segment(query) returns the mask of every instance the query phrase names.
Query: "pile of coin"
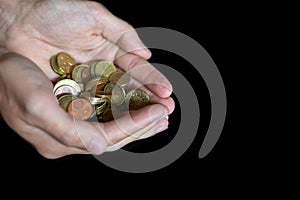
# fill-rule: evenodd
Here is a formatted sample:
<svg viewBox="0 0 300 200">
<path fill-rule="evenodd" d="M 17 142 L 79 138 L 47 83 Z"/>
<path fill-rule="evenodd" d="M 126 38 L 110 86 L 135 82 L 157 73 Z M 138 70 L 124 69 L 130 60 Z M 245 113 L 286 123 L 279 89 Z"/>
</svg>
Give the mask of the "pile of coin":
<svg viewBox="0 0 300 200">
<path fill-rule="evenodd" d="M 140 89 L 131 90 L 127 87 L 131 80 L 130 75 L 120 70 L 112 63 L 105 60 L 82 64 L 77 63 L 73 57 L 67 53 L 62 52 L 51 57 L 50 64 L 54 72 L 61 75 L 54 85 L 53 92 L 57 98 L 60 106 L 67 112 L 71 114 L 74 118 L 82 120 L 95 120 L 102 122 L 107 122 L 123 116 L 130 110 L 136 110 L 144 107 L 150 104 L 150 97 L 144 90 Z"/>
</svg>

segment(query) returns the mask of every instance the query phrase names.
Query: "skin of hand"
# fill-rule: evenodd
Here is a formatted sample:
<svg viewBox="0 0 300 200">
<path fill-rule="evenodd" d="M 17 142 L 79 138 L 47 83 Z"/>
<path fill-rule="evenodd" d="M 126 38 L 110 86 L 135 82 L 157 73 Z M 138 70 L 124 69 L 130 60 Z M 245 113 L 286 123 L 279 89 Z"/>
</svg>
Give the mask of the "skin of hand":
<svg viewBox="0 0 300 200">
<path fill-rule="evenodd" d="M 130 25 L 116 17 L 99 3 L 88 1 L 71 1 L 67 0 L 57 1 L 52 0 L 38 1 L 21 1 L 12 0 L 20 3 L 17 5 L 6 5 L 11 9 L 17 11 L 18 15 L 13 17 L 7 17 L 7 24 L 0 27 L 4 34 L 5 38 L 0 38 L 0 112 L 7 123 L 13 129 L 22 137 L 34 146 L 40 154 L 47 158 L 57 158 L 72 154 L 100 154 L 106 151 L 114 151 L 135 140 L 149 137 L 167 128 L 168 124 L 168 115 L 174 111 L 174 101 L 170 96 L 172 92 L 172 87 L 168 80 L 150 64 L 146 60 L 152 55 L 142 43 L 134 29 Z M 106 123 L 96 123 L 74 120 L 71 116 L 60 108 L 52 91 L 53 86 L 51 81 L 59 77 L 52 70 L 49 64 L 49 57 L 63 51 L 67 52 L 75 58 L 77 62 L 87 62 L 92 60 L 103 59 L 114 61 L 117 66 L 131 74 L 136 81 L 131 84 L 140 86 L 141 83 L 150 83 L 142 87 L 148 92 L 153 104 L 138 111 L 134 111 L 118 120 Z"/>
</svg>

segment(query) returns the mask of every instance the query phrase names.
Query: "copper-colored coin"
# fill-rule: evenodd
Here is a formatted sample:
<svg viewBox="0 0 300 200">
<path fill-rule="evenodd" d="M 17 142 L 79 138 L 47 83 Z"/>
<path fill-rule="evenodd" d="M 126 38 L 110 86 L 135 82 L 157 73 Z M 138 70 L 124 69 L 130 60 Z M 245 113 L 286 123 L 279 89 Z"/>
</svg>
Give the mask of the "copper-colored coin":
<svg viewBox="0 0 300 200">
<path fill-rule="evenodd" d="M 104 111 L 102 115 L 102 119 L 104 122 L 108 122 L 114 120 L 114 117 L 111 109 L 108 109 Z"/>
<path fill-rule="evenodd" d="M 104 91 L 103 91 L 106 84 L 106 82 L 99 81 L 93 88 L 92 91 L 95 95 L 96 96 L 98 94 L 103 94 Z"/>
<path fill-rule="evenodd" d="M 85 87 L 85 91 L 91 91 L 93 92 L 94 87 L 99 84 L 106 84 L 108 81 L 108 79 L 102 78 L 95 78 L 91 80 L 86 83 Z"/>
<path fill-rule="evenodd" d="M 113 73 L 110 77 L 109 79 L 111 83 L 114 83 L 119 85 L 123 87 L 127 86 L 129 83 L 131 79 L 131 78 L 129 74 L 121 71 L 116 71 L 118 72 Z"/>
<path fill-rule="evenodd" d="M 70 73 L 72 69 L 76 64 L 75 59 L 70 55 L 64 52 L 60 52 L 62 53 L 57 54 L 57 63 L 59 67 L 65 74 L 70 74 Z"/>
<path fill-rule="evenodd" d="M 68 111 L 71 115 L 77 119 L 82 120 L 86 120 L 90 118 L 90 117 L 93 113 L 93 108 L 89 101 L 85 99 L 81 98 L 79 98 L 74 100 L 69 104 L 68 109 Z"/>
</svg>

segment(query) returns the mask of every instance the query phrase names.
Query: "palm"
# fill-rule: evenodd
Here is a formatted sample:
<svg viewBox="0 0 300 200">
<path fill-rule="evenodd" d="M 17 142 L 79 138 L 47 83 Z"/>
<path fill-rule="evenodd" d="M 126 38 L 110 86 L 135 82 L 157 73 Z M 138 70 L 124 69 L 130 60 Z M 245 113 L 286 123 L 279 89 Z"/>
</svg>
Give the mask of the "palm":
<svg viewBox="0 0 300 200">
<path fill-rule="evenodd" d="M 53 55 L 59 52 L 64 51 L 68 52 L 75 57 L 77 62 L 84 62 L 95 59 L 105 59 L 112 60 L 116 57 L 119 47 L 110 41 L 118 40 L 118 34 L 105 36 L 105 31 L 110 28 L 105 27 L 105 21 L 107 16 L 111 16 L 107 10 L 99 4 L 86 1 L 82 1 L 74 3 L 73 1 L 54 1 L 41 1 L 34 6 L 22 19 L 18 19 L 10 31 L 12 40 L 8 40 L 8 47 L 9 49 L 29 58 L 37 64 L 50 79 L 57 77 L 52 71 L 49 64 L 49 58 Z M 112 28 L 116 28 L 112 22 Z M 113 30 L 117 33 L 119 30 Z M 101 17 L 97 16 L 101 14 Z"/>
</svg>

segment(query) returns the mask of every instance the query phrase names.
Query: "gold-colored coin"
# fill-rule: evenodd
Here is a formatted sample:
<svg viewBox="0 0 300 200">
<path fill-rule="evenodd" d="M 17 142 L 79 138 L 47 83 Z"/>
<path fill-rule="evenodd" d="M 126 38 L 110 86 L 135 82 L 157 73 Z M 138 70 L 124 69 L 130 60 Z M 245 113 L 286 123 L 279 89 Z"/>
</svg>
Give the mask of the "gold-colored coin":
<svg viewBox="0 0 300 200">
<path fill-rule="evenodd" d="M 64 73 L 65 74 L 70 74 L 70 73 L 72 69 L 76 64 L 76 62 L 74 58 L 70 55 L 68 53 L 62 52 L 58 54 L 57 55 L 57 62 L 58 66 Z"/>
<path fill-rule="evenodd" d="M 81 94 L 79 96 L 82 98 L 84 98 L 90 101 L 91 104 L 94 105 L 102 104 L 102 103 L 107 101 L 108 99 L 110 102 L 110 97 L 111 96 L 107 95 L 93 96 L 95 95 L 91 92 L 83 91 L 85 92 L 81 92 Z"/>
<path fill-rule="evenodd" d="M 96 97 L 90 97 L 89 100 L 92 105 L 99 105 L 105 102 L 107 102 L 107 99 Z"/>
<path fill-rule="evenodd" d="M 111 102 L 113 105 L 117 106 L 123 104 L 125 100 L 125 95 L 126 95 L 125 91 L 121 86 L 117 85 L 116 85 L 112 91 Z"/>
<path fill-rule="evenodd" d="M 102 115 L 104 111 L 108 108 L 109 105 L 107 104 L 109 104 L 108 101 L 104 101 L 103 103 L 96 106 L 96 115 L 98 116 Z"/>
<path fill-rule="evenodd" d="M 113 63 L 106 61 L 101 61 L 94 63 L 91 67 L 91 74 L 93 77 L 97 77 L 106 78 L 108 79 L 111 75 L 112 74 L 117 71 L 117 69 Z"/>
<path fill-rule="evenodd" d="M 76 99 L 76 96 L 74 96 L 71 94 L 67 94 L 60 96 L 58 99 L 59 104 L 61 108 L 65 110 L 66 112 L 68 111 L 68 107 L 69 105 L 72 101 L 72 100 Z"/>
<path fill-rule="evenodd" d="M 141 89 L 137 89 L 129 92 L 126 96 L 126 102 L 129 106 L 129 109 L 132 110 L 137 110 L 147 106 L 150 104 L 150 99 L 149 95 L 143 90 Z"/>
<path fill-rule="evenodd" d="M 73 87 L 77 92 L 78 93 L 82 92 L 81 91 L 81 89 L 77 82 L 73 81 L 75 80 L 67 79 L 63 79 L 56 83 L 53 89 L 54 94 L 56 90 L 60 87 L 64 85 L 67 85 Z"/>
<path fill-rule="evenodd" d="M 66 75 L 62 69 L 58 66 L 57 61 L 57 56 L 55 55 L 53 56 L 52 56 L 50 60 L 50 64 L 54 72 L 62 76 L 65 75 L 66 77 Z"/>
<path fill-rule="evenodd" d="M 113 83 L 117 84 L 123 87 L 126 87 L 129 83 L 131 79 L 130 75 L 127 73 L 120 71 L 118 71 L 114 73 L 110 76 L 109 80 L 112 84 Z"/>
<path fill-rule="evenodd" d="M 115 83 L 107 83 L 105 87 L 104 88 L 104 93 L 108 94 L 112 94 L 112 92 L 114 88 L 116 85 Z"/>
<path fill-rule="evenodd" d="M 79 86 L 81 91 L 84 91 L 84 84 L 82 83 L 78 83 Z"/>
<path fill-rule="evenodd" d="M 83 83 L 83 79 L 82 74 L 83 70 L 84 70 L 90 66 L 85 64 L 79 64 L 81 65 L 77 65 L 72 71 L 72 79 L 78 83 Z"/>
<path fill-rule="evenodd" d="M 92 93 L 90 92 L 84 91 L 80 93 L 80 97 L 83 98 L 87 99 L 88 100 L 90 99 L 88 98 L 94 97 Z"/>
</svg>

